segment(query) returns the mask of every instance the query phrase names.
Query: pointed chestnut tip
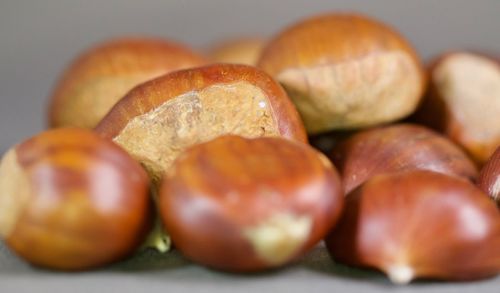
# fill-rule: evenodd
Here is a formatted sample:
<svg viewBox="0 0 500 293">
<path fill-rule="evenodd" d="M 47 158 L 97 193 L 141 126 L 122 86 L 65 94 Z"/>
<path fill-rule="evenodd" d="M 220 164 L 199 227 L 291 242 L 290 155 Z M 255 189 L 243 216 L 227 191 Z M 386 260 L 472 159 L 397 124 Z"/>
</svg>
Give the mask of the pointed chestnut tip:
<svg viewBox="0 0 500 293">
<path fill-rule="evenodd" d="M 408 284 L 413 280 L 415 275 L 414 272 L 413 268 L 407 265 L 396 265 L 388 268 L 386 272 L 386 273 L 393 284 L 404 285 Z"/>
</svg>

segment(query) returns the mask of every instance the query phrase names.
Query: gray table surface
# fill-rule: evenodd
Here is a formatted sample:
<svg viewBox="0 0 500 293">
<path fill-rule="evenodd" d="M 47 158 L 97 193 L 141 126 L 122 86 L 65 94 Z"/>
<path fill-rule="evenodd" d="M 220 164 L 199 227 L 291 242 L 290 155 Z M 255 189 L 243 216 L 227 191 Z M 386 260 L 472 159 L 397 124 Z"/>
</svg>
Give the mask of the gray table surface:
<svg viewBox="0 0 500 293">
<path fill-rule="evenodd" d="M 113 36 L 132 35 L 148 35 L 169 37 L 189 44 L 201 50 L 212 42 L 230 36 L 244 34 L 271 35 L 286 25 L 305 16 L 331 10 L 359 11 L 376 17 L 394 25 L 414 44 L 424 60 L 441 52 L 457 48 L 470 48 L 500 53 L 500 0 L 427 0 L 411 1 L 389 0 L 366 1 L 338 0 L 213 0 L 209 1 L 195 0 L 72 0 L 0 0 L 0 151 L 43 129 L 45 125 L 45 108 L 52 86 L 68 62 L 79 52 L 96 42 Z M 175 252 L 165 255 L 145 252 L 128 261 L 94 272 L 72 274 L 52 272 L 33 268 L 12 255 L 0 241 L 0 292 L 114 292 L 118 293 L 137 292 L 354 292 L 500 292 L 500 278 L 468 283 L 418 282 L 404 287 L 391 285 L 381 274 L 348 268 L 332 262 L 323 247 L 318 247 L 296 264 L 272 273 L 246 276 L 226 274 L 209 270 L 191 263 Z"/>
</svg>

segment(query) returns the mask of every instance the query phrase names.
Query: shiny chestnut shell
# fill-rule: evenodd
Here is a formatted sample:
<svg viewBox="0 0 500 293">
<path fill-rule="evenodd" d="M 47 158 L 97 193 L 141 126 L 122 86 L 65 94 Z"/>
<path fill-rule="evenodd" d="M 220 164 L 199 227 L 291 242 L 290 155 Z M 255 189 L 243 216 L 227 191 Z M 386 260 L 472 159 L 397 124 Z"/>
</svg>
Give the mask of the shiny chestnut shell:
<svg viewBox="0 0 500 293">
<path fill-rule="evenodd" d="M 4 157 L 0 166 L 0 232 L 6 243 L 15 253 L 34 265 L 61 270 L 81 270 L 97 267 L 122 259 L 132 253 L 142 241 L 150 223 L 149 180 L 144 170 L 123 149 L 87 130 L 72 128 L 62 128 L 41 133 L 11 149 Z"/>
<path fill-rule="evenodd" d="M 307 145 L 279 138 L 263 138 L 247 139 L 236 136 L 223 136 L 212 141 L 192 147 L 179 157 L 163 180 L 159 200 L 159 206 L 164 225 L 169 232 L 175 246 L 188 258 L 204 265 L 221 270 L 243 272 L 264 270 L 284 265 L 302 255 L 322 239 L 338 219 L 343 203 L 343 197 L 337 173 L 327 159 Z"/>
<path fill-rule="evenodd" d="M 500 205 L 500 147 L 495 152 L 482 168 L 478 178 L 478 186 L 486 193 L 497 202 L 498 205 Z"/>
</svg>

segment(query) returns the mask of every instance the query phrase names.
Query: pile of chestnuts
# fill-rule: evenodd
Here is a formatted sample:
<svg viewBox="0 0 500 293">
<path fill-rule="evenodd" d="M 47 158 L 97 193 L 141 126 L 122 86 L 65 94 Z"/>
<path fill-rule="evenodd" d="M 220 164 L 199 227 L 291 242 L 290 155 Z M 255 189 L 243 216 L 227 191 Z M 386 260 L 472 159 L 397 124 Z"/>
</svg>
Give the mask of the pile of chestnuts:
<svg viewBox="0 0 500 293">
<path fill-rule="evenodd" d="M 500 271 L 500 62 L 494 56 L 461 50 L 443 54 L 425 68 L 413 47 L 396 30 L 365 15 L 332 13 L 301 20 L 270 39 L 242 38 L 215 45 L 203 55 L 183 45 L 160 39 L 125 38 L 108 41 L 80 55 L 63 75 L 51 96 L 48 115 L 49 129 L 9 149 L 0 163 L 0 236 L 13 252 L 35 266 L 67 271 L 88 270 L 125 259 L 143 247 L 154 247 L 166 253 L 171 244 L 190 260 L 215 269 L 232 272 L 257 272 L 283 267 L 304 255 L 323 240 L 334 262 L 382 271 L 395 283 L 408 283 L 414 279 L 471 280 L 496 276 Z"/>
</svg>

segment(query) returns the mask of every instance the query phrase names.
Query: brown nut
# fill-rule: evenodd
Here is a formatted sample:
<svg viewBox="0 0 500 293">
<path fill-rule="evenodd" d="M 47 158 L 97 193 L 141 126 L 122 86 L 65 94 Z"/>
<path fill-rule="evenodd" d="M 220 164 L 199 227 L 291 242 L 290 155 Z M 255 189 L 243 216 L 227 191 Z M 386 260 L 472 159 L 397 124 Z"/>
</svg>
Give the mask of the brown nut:
<svg viewBox="0 0 500 293">
<path fill-rule="evenodd" d="M 218 44 L 212 48 L 208 54 L 209 57 L 216 62 L 224 63 L 228 63 L 252 65 L 256 65 L 258 59 L 265 44 L 265 40 L 263 38 L 255 37 L 246 37 L 242 38 L 227 40 Z"/>
<path fill-rule="evenodd" d="M 49 123 L 51 127 L 75 126 L 89 128 L 94 128 L 116 102 L 135 86 L 153 78 L 175 70 L 203 65 L 207 63 L 205 59 L 184 46 L 169 41 L 158 39 L 134 38 L 125 38 L 105 42 L 85 52 L 75 60 L 65 72 L 56 86 L 50 102 L 49 111 Z"/>
<path fill-rule="evenodd" d="M 385 272 L 394 283 L 407 283 L 416 278 L 429 278 L 447 280 L 471 280 L 497 275 L 500 271 L 500 214 L 494 203 L 470 182 L 431 171 L 415 170 L 394 174 L 387 174 L 374 177 L 350 194 L 346 199 L 346 207 L 339 223 L 326 239 L 327 247 L 334 260 L 356 266 L 371 267 Z"/>
<path fill-rule="evenodd" d="M 337 146 L 331 153 L 331 158 L 341 174 L 344 189 L 346 194 L 370 178 L 378 174 L 399 172 L 414 169 L 423 169 L 466 178 L 473 181 L 477 178 L 478 172 L 474 164 L 461 149 L 444 137 L 433 131 L 421 126 L 409 124 L 397 124 L 363 131 L 354 135 Z"/>
<path fill-rule="evenodd" d="M 235 136 L 223 136 L 212 141 L 192 147 L 176 160 L 171 170 L 166 175 L 160 192 L 160 209 L 163 222 L 177 248 L 190 259 L 213 268 L 231 271 L 257 271 L 284 265 L 302 255 L 324 237 L 339 217 L 343 203 L 343 197 L 337 173 L 329 161 L 322 155 L 306 145 L 280 138 L 265 138 L 247 139 Z"/>
<path fill-rule="evenodd" d="M 500 63 L 496 60 L 480 55 L 468 52 L 454 52 L 439 57 L 430 68 L 430 89 L 421 106 L 415 115 L 416 121 L 430 126 L 450 137 L 454 141 L 463 147 L 479 165 L 484 164 L 500 144 Z"/>
<path fill-rule="evenodd" d="M 492 198 L 500 205 L 500 149 L 499 147 L 492 156 L 486 163 L 479 174 L 478 183 L 479 188 L 485 192 Z"/>
<path fill-rule="evenodd" d="M 150 222 L 148 190 L 149 182 L 146 172 L 121 148 L 89 131 L 75 128 L 65 128 L 42 133 L 13 148 L 5 154 L 0 165 L 0 235 L 14 252 L 26 260 L 36 265 L 61 270 L 81 270 L 99 266 L 122 259 L 132 253 L 142 240 Z"/>
<path fill-rule="evenodd" d="M 247 137 L 280 136 L 305 142 L 307 138 L 298 113 L 281 87 L 263 72 L 253 67 L 243 65 L 216 64 L 208 66 L 174 72 L 143 84 L 133 90 L 113 108 L 97 127 L 96 131 L 106 138 L 112 139 L 124 148 L 145 166 L 156 183 L 179 154 L 186 148 L 195 144 L 205 142 L 224 134 L 235 134 Z"/>
<path fill-rule="evenodd" d="M 425 80 L 420 62 L 414 50 L 403 37 L 385 24 L 361 15 L 332 13 L 304 20 L 283 31 L 268 43 L 261 56 L 258 65 L 280 82 L 286 89 L 302 116 L 308 133 L 313 134 L 338 129 L 350 129 L 371 126 L 400 119 L 412 113 L 423 95 Z"/>
</svg>

